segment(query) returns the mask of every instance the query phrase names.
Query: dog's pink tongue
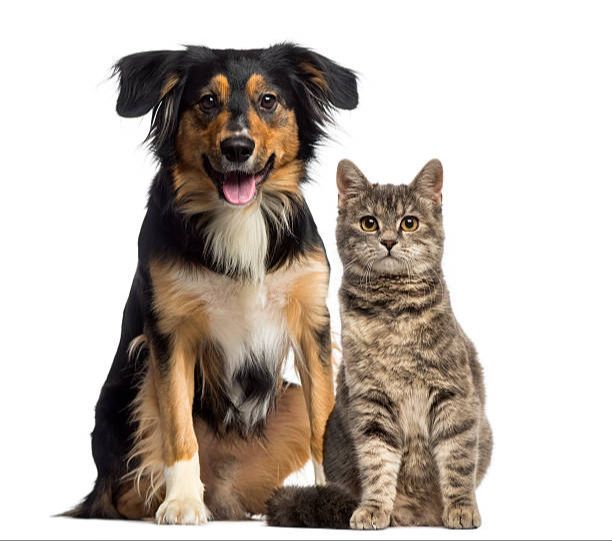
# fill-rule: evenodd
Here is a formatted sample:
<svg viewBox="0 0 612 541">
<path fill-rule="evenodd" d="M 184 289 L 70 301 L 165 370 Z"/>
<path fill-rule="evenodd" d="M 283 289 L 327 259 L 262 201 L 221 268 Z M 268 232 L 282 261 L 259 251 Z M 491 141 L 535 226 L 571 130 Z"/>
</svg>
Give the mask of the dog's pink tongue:
<svg viewBox="0 0 612 541">
<path fill-rule="evenodd" d="M 256 176 L 232 175 L 228 175 L 225 179 L 223 185 L 223 192 L 226 200 L 232 204 L 239 205 L 244 205 L 250 202 L 256 195 Z"/>
</svg>

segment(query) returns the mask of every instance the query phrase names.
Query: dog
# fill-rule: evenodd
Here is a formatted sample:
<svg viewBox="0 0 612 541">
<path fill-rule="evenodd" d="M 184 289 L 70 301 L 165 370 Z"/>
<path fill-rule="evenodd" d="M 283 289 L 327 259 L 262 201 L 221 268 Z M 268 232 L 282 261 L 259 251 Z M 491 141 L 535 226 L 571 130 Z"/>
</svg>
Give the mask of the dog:
<svg viewBox="0 0 612 541">
<path fill-rule="evenodd" d="M 212 518 L 238 520 L 264 512 L 266 500 L 288 475 L 313 458 L 317 483 L 323 483 L 322 444 L 325 426 L 334 403 L 331 358 L 330 319 L 326 304 L 329 270 L 325 249 L 300 188 L 308 180 L 307 167 L 335 109 L 354 109 L 358 103 L 356 73 L 311 50 L 287 42 L 265 49 L 223 50 L 189 46 L 181 50 L 143 52 L 124 57 L 115 66 L 119 84 L 117 112 L 123 117 L 140 117 L 151 112 L 150 145 L 161 165 L 151 185 L 147 210 L 138 240 L 138 264 L 124 312 L 119 346 L 97 404 L 92 449 L 98 473 L 93 491 L 68 515 L 82 518 L 155 519 L 162 524 L 201 524 Z M 293 351 L 302 387 L 286 383 L 281 376 L 289 350 Z"/>
</svg>

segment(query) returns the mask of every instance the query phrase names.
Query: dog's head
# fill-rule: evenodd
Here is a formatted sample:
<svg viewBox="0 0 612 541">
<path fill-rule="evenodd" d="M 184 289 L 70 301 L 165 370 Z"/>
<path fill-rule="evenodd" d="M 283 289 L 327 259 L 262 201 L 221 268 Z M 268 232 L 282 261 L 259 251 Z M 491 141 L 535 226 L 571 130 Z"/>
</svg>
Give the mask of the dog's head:
<svg viewBox="0 0 612 541">
<path fill-rule="evenodd" d="M 356 78 L 353 72 L 310 50 L 290 44 L 280 44 L 267 49 L 251 50 L 214 50 L 202 47 L 189 47 L 180 51 L 156 51 L 133 54 L 122 59 L 115 65 L 120 84 L 117 111 L 123 117 L 138 117 L 153 111 L 150 138 L 152 147 L 164 166 L 173 169 L 177 193 L 189 201 L 195 212 L 205 208 L 212 198 L 239 207 L 249 205 L 262 190 L 296 191 L 303 176 L 303 164 L 310 159 L 334 108 L 354 109 L 358 101 Z"/>
</svg>

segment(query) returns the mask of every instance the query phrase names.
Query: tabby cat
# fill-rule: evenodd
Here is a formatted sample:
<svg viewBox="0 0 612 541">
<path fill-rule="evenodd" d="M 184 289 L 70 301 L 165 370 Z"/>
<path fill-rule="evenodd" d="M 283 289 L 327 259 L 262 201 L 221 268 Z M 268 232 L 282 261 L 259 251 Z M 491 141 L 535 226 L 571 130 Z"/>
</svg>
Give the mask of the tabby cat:
<svg viewBox="0 0 612 541">
<path fill-rule="evenodd" d="M 337 243 L 344 270 L 340 294 L 342 325 L 343 362 L 338 376 L 336 405 L 327 425 L 323 463 L 329 485 L 321 487 L 279 489 L 269 503 L 268 521 L 270 525 L 370 529 L 381 529 L 390 526 L 444 526 L 457 529 L 477 528 L 482 524 L 474 492 L 489 466 L 492 448 L 492 433 L 484 412 L 485 397 L 482 372 L 475 349 L 453 315 L 441 268 L 444 234 L 441 212 L 443 175 L 440 161 L 430 160 L 410 185 L 372 185 L 354 164 L 345 160 L 338 165 L 339 211 L 337 229 Z"/>
</svg>

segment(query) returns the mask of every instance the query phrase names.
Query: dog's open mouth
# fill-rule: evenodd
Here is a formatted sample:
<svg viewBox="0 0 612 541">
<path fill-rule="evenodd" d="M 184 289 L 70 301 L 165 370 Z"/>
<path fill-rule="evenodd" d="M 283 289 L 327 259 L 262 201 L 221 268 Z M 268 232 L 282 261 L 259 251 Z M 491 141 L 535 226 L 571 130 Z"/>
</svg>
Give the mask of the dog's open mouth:
<svg viewBox="0 0 612 541">
<path fill-rule="evenodd" d="M 223 173 L 215 170 L 206 156 L 204 156 L 204 164 L 206 171 L 211 178 L 218 186 L 221 196 L 229 203 L 233 205 L 240 206 L 246 205 L 255 199 L 259 187 L 267 178 L 273 167 L 275 155 L 271 155 L 263 169 L 258 172 L 231 171 Z"/>
</svg>

